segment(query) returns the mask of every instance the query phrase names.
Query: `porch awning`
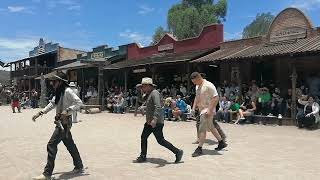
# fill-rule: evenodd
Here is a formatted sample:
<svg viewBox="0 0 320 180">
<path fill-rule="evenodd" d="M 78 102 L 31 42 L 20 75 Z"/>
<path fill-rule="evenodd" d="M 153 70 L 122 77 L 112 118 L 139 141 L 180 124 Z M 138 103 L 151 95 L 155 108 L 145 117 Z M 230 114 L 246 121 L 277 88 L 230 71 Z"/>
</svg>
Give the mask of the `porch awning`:
<svg viewBox="0 0 320 180">
<path fill-rule="evenodd" d="M 92 65 L 88 63 L 84 63 L 79 61 L 77 61 L 66 65 L 55 68 L 54 70 L 70 70 L 84 68 L 91 67 Z"/>
<path fill-rule="evenodd" d="M 158 54 L 144 59 L 138 60 L 127 60 L 112 64 L 105 67 L 104 69 L 115 69 L 115 68 L 119 69 L 123 68 L 132 67 L 141 66 L 149 64 L 158 64 L 171 63 L 188 61 L 192 60 L 200 56 L 209 51 L 210 50 L 203 50 L 199 51 L 195 51 L 181 54 L 169 53 L 171 54 Z"/>
<path fill-rule="evenodd" d="M 191 62 L 209 62 L 225 60 L 233 60 L 250 58 L 270 56 L 280 56 L 287 55 L 291 54 L 296 55 L 304 53 L 316 52 L 320 52 L 320 36 L 317 36 L 309 38 L 292 40 L 291 40 L 274 43 L 266 43 L 257 45 L 247 46 L 232 48 L 221 49 L 205 56 L 197 59 Z"/>
</svg>

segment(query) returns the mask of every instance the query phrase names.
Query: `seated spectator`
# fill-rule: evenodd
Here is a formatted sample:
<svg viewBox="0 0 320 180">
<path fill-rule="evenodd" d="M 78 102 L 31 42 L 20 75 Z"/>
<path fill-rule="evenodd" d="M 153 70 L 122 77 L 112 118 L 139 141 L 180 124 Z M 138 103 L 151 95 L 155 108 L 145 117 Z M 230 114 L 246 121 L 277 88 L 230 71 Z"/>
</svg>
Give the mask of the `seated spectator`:
<svg viewBox="0 0 320 180">
<path fill-rule="evenodd" d="M 168 86 L 166 86 L 161 92 L 163 97 L 169 97 L 170 95 L 170 90 Z"/>
<path fill-rule="evenodd" d="M 279 119 L 281 119 L 286 112 L 286 103 L 282 97 L 280 95 L 280 89 L 276 87 L 275 87 L 274 91 L 272 95 L 271 106 L 271 113 L 276 116 L 278 116 Z"/>
<path fill-rule="evenodd" d="M 240 121 L 245 120 L 246 117 L 253 116 L 255 111 L 256 111 L 256 109 L 255 100 L 250 100 L 252 99 L 248 96 L 246 96 L 244 103 L 240 106 L 238 119 L 237 120 L 234 124 L 239 124 Z"/>
<path fill-rule="evenodd" d="M 261 92 L 258 98 L 258 102 L 260 105 L 260 111 L 262 115 L 267 115 L 271 116 L 270 112 L 271 110 L 271 95 L 268 88 L 266 87 L 264 87 L 260 89 L 260 93 Z"/>
<path fill-rule="evenodd" d="M 186 87 L 182 84 L 180 84 L 180 89 L 179 89 L 182 94 L 182 97 L 185 97 L 187 95 L 187 91 Z"/>
<path fill-rule="evenodd" d="M 181 120 L 181 115 L 186 112 L 187 108 L 187 105 L 184 100 L 182 100 L 180 95 L 177 95 L 177 99 L 175 105 L 176 105 L 174 109 L 172 111 L 173 117 L 174 115 L 175 120 L 179 120 L 177 121 Z"/>
<path fill-rule="evenodd" d="M 222 120 L 224 122 L 229 122 L 230 120 L 230 114 L 229 109 L 230 111 L 231 102 L 227 100 L 228 99 L 224 96 L 220 98 L 219 105 L 220 106 L 218 111 L 217 112 L 216 117 L 218 121 Z"/>
<path fill-rule="evenodd" d="M 133 97 L 133 93 L 132 89 L 129 89 L 125 94 L 126 104 L 127 102 L 128 106 L 133 107 L 133 103 L 134 99 Z"/>
<path fill-rule="evenodd" d="M 251 99 L 258 99 L 260 91 L 259 93 L 259 88 L 254 82 L 249 89 L 248 94 L 249 95 Z"/>
<path fill-rule="evenodd" d="M 304 96 L 298 100 L 299 103 L 303 105 L 304 105 L 304 109 L 303 114 L 299 114 L 297 118 L 298 127 L 301 128 L 305 127 L 306 128 L 311 128 L 315 127 L 316 124 L 319 123 L 320 119 L 319 114 L 319 105 L 316 101 L 315 103 L 315 97 L 311 95 L 310 94 L 307 98 L 307 101 L 304 100 Z"/>
<path fill-rule="evenodd" d="M 238 115 L 239 111 L 241 105 L 240 105 L 239 101 L 230 100 L 231 102 L 230 111 L 229 112 L 233 114 L 234 113 L 238 114 L 237 115 L 237 119 L 238 119 Z"/>
<path fill-rule="evenodd" d="M 125 106 L 124 99 L 122 95 L 118 95 L 120 96 L 116 96 L 116 102 L 114 106 L 114 113 L 124 113 Z"/>
<path fill-rule="evenodd" d="M 172 99 L 173 98 L 169 97 L 165 99 L 164 102 L 164 118 L 169 120 L 170 119 L 172 118 L 172 108 L 171 110 L 172 103 Z"/>
<path fill-rule="evenodd" d="M 236 101 L 236 97 L 237 97 L 235 93 L 232 91 L 229 93 L 229 97 L 226 92 L 225 96 L 231 101 L 232 99 L 232 101 Z"/>
</svg>

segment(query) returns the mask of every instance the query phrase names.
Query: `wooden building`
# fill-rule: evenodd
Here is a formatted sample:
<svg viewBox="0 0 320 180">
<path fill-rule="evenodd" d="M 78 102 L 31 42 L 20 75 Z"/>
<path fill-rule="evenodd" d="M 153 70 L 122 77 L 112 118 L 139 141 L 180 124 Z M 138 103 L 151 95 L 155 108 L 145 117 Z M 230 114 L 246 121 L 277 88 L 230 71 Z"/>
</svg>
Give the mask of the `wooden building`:
<svg viewBox="0 0 320 180">
<path fill-rule="evenodd" d="M 75 61 L 78 53 L 85 53 L 83 51 L 61 47 L 58 43 L 52 44 L 54 43 L 47 43 L 41 38 L 39 41 L 39 45 L 29 52 L 29 57 L 12 62 L 10 62 L 10 71 L 11 69 L 10 75 L 11 79 L 16 86 L 20 91 L 30 91 L 33 89 L 40 90 L 40 81 L 35 78 L 39 77 L 42 74 L 46 74 L 51 72 L 55 68 Z"/>
<path fill-rule="evenodd" d="M 284 93 L 289 88 L 293 89 L 292 104 L 293 109 L 292 117 L 295 117 L 296 97 L 295 89 L 298 83 L 306 83 L 307 79 L 317 74 L 320 67 L 320 27 L 314 27 L 308 17 L 301 11 L 295 8 L 287 8 L 278 14 L 272 23 L 266 36 L 256 37 L 224 42 L 220 44 L 220 50 L 212 53 L 193 61 L 193 63 L 200 64 L 207 66 L 212 65 L 216 65 L 219 70 L 220 82 L 224 80 L 236 82 L 240 84 L 243 82 L 249 82 L 254 79 L 259 83 L 269 83 L 273 81 Z M 319 96 L 320 94 L 314 94 Z M 318 73 L 318 78 L 320 78 Z"/>
<path fill-rule="evenodd" d="M 190 72 L 193 68 L 189 66 L 189 61 L 193 60 L 201 56 L 217 50 L 219 45 L 223 40 L 223 24 L 216 24 L 212 25 L 209 25 L 203 28 L 202 32 L 196 37 L 182 40 L 178 40 L 170 34 L 165 34 L 159 42 L 153 46 L 143 47 L 135 43 L 128 45 L 128 52 L 127 59 L 121 62 L 115 63 L 110 66 L 106 66 L 105 70 L 114 69 L 118 69 L 118 72 L 122 73 L 125 78 L 125 89 L 134 87 L 138 83 L 140 82 L 142 77 L 148 76 L 153 78 L 154 82 L 158 84 L 160 88 L 173 84 L 185 83 L 189 89 L 190 87 L 190 82 L 188 78 Z"/>
</svg>

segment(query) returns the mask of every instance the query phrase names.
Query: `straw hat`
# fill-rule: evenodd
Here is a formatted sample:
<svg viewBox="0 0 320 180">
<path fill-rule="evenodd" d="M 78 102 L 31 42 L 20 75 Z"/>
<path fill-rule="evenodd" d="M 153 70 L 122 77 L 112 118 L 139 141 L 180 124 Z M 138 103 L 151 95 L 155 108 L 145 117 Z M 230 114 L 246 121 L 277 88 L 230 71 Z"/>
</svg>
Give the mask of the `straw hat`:
<svg viewBox="0 0 320 180">
<path fill-rule="evenodd" d="M 69 85 L 71 87 L 76 87 L 76 86 L 75 82 L 70 82 Z"/>
<path fill-rule="evenodd" d="M 153 84 L 153 80 L 151 78 L 145 77 L 143 79 L 142 77 L 141 85 L 151 85 L 155 87 L 157 85 Z"/>
</svg>

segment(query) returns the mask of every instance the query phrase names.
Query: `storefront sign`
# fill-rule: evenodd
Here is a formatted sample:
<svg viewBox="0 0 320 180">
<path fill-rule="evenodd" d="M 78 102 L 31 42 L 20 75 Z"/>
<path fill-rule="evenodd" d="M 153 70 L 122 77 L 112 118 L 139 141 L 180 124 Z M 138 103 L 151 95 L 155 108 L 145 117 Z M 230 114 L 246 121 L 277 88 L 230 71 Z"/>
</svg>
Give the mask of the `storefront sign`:
<svg viewBox="0 0 320 180">
<path fill-rule="evenodd" d="M 303 38 L 305 38 L 307 33 L 306 29 L 298 27 L 292 27 L 287 29 L 275 32 L 273 32 L 270 36 L 270 42 L 282 41 L 287 40 Z"/>
<path fill-rule="evenodd" d="M 146 72 L 146 69 L 144 68 L 142 69 L 135 69 L 134 68 L 133 73 L 141 73 Z"/>
<path fill-rule="evenodd" d="M 95 52 L 97 53 L 92 53 L 91 56 L 92 59 L 97 59 L 105 57 L 104 56 L 104 52 Z"/>
<path fill-rule="evenodd" d="M 164 51 L 173 49 L 173 43 L 169 43 L 171 44 L 167 44 L 158 46 L 158 51 L 161 52 L 159 51 Z"/>
</svg>

